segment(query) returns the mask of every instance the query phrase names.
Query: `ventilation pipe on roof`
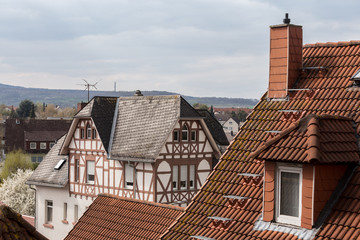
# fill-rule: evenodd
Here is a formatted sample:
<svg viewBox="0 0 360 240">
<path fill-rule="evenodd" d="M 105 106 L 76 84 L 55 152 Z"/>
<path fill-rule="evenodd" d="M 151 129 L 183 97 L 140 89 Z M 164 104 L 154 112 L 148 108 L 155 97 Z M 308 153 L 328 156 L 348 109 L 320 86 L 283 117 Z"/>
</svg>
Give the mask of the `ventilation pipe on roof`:
<svg viewBox="0 0 360 240">
<path fill-rule="evenodd" d="M 288 89 L 292 88 L 299 75 L 302 68 L 302 26 L 290 24 L 290 20 L 287 13 L 284 20 L 283 19 L 284 24 L 270 26 L 270 68 L 269 77 L 268 98 L 286 98 L 288 94 Z"/>
</svg>

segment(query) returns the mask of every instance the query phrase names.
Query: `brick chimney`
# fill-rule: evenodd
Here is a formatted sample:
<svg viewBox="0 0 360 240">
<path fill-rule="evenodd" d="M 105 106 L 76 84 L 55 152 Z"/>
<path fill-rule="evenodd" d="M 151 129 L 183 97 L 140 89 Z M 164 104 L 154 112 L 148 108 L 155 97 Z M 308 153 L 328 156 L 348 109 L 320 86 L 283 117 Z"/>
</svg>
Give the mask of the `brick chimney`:
<svg viewBox="0 0 360 240">
<path fill-rule="evenodd" d="M 290 20 L 287 13 L 285 14 L 284 24 L 270 26 L 270 70 L 269 77 L 268 98 L 285 98 L 288 94 L 288 89 L 291 89 L 299 76 L 302 65 L 302 26 L 290 24 Z"/>
<path fill-rule="evenodd" d="M 87 104 L 88 103 L 82 102 L 81 102 L 77 104 L 77 110 L 78 112 L 84 108 Z"/>
</svg>

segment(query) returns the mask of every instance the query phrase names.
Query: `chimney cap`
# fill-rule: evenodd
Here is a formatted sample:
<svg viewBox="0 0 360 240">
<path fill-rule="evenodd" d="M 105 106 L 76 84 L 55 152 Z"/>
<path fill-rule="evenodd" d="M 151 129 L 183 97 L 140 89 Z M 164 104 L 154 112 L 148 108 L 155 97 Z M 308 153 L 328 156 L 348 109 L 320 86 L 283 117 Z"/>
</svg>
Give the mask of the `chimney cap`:
<svg viewBox="0 0 360 240">
<path fill-rule="evenodd" d="M 291 21 L 289 17 L 288 19 L 288 15 L 290 14 L 286 13 L 285 14 L 285 18 L 283 19 L 283 23 L 286 24 L 290 24 L 290 20 Z"/>
</svg>

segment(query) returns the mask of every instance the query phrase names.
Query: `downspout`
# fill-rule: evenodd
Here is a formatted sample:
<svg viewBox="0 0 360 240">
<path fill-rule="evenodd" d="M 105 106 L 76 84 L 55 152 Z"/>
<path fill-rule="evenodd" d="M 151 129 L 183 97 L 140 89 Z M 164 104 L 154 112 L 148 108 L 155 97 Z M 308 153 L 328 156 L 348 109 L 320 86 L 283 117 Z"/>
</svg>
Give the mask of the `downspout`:
<svg viewBox="0 0 360 240">
<path fill-rule="evenodd" d="M 37 213 L 38 209 L 37 206 L 36 202 L 37 204 L 37 199 L 36 188 L 33 188 L 32 185 L 29 185 L 29 188 L 35 191 L 35 214 L 34 218 L 35 224 L 35 228 L 38 229 L 37 217 Z"/>
</svg>

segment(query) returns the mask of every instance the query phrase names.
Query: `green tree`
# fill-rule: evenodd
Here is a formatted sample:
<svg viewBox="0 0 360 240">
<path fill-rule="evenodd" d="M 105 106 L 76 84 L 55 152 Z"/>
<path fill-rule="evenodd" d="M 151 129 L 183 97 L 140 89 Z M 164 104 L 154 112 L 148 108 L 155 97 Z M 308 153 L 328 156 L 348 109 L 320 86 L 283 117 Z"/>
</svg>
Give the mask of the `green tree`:
<svg viewBox="0 0 360 240">
<path fill-rule="evenodd" d="M 33 102 L 29 100 L 24 100 L 20 102 L 19 107 L 16 111 L 19 117 L 22 118 L 31 117 L 35 117 L 35 106 Z"/>
<path fill-rule="evenodd" d="M 201 109 L 208 110 L 209 108 L 206 104 L 196 103 L 194 103 L 193 106 L 195 109 Z"/>
<path fill-rule="evenodd" d="M 241 122 L 245 122 L 246 120 L 247 115 L 248 115 L 245 111 L 241 110 L 238 112 L 238 118 L 240 121 Z"/>
<path fill-rule="evenodd" d="M 35 166 L 30 160 L 26 158 L 26 154 L 22 151 L 21 150 L 17 150 L 15 151 L 9 152 L 6 156 L 5 162 L 0 175 L 2 179 L 5 179 L 12 174 L 13 174 L 19 169 L 26 170 L 24 169 L 29 169 L 34 170 Z"/>
</svg>

